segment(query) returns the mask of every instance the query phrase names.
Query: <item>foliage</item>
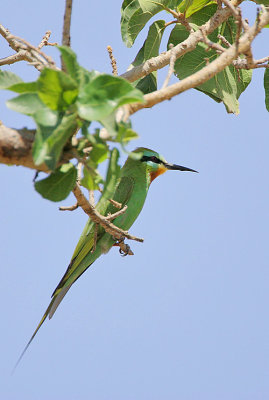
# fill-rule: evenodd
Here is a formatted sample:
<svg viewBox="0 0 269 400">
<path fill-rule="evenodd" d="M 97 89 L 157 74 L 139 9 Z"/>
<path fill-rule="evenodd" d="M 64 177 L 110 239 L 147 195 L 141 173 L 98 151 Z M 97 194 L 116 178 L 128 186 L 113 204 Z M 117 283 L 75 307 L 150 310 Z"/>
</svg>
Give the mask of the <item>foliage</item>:
<svg viewBox="0 0 269 400">
<path fill-rule="evenodd" d="M 35 182 L 35 189 L 45 198 L 56 202 L 65 199 L 68 195 L 74 186 L 76 181 L 77 175 L 77 171 L 72 163 L 68 163 L 62 165 L 58 168 L 46 178 Z"/>
<path fill-rule="evenodd" d="M 84 163 L 83 178 L 81 182 L 88 190 L 97 189 L 103 180 L 98 171 L 99 164 L 106 160 L 109 154 L 107 143 L 101 139 L 99 129 L 95 130 L 93 134 L 89 133 L 87 128 L 92 121 L 97 121 L 104 126 L 110 125 L 110 140 L 116 143 L 125 143 L 138 136 L 128 124 L 117 123 L 115 117 L 116 109 L 125 104 L 143 101 L 143 94 L 124 79 L 92 71 L 88 71 L 79 65 L 75 54 L 69 47 L 58 46 L 64 61 L 67 72 L 48 68 L 44 68 L 36 82 L 24 82 L 12 72 L 0 71 L 0 87 L 13 91 L 20 94 L 7 102 L 8 107 L 15 111 L 25 114 L 33 118 L 37 127 L 33 149 L 33 160 L 37 166 L 45 163 L 52 172 L 48 178 L 35 183 L 35 189 L 44 197 L 53 201 L 60 201 L 67 197 L 74 185 L 76 179 L 75 168 L 72 163 L 65 164 L 57 168 L 64 148 L 71 147 L 72 136 L 76 135 L 80 128 L 85 140 L 78 139 L 78 144 L 75 148 L 74 158 L 80 158 Z M 85 158 L 85 148 L 90 149 L 90 158 Z"/>
<path fill-rule="evenodd" d="M 137 2 L 130 0 L 124 0 L 122 7 L 122 17 L 121 21 L 122 37 L 127 46 L 131 46 L 134 42 L 138 34 L 144 27 L 147 21 L 156 14 L 171 7 L 176 11 L 182 13 L 191 28 L 196 31 L 214 15 L 217 9 L 216 2 L 207 0 L 194 0 L 172 1 L 163 0 L 156 2 L 146 0 Z M 196 88 L 218 102 L 223 102 L 228 112 L 239 114 L 239 109 L 238 98 L 251 81 L 252 71 L 246 70 L 237 71 L 235 67 L 230 66 L 207 82 Z M 195 50 L 178 59 L 175 66 L 175 71 L 176 75 L 179 79 L 183 79 L 203 68 L 207 62 L 212 61 L 218 56 L 215 50 L 209 49 L 205 43 L 199 43 Z M 139 51 L 132 65 L 136 66 L 156 55 L 159 51 L 162 37 L 165 29 L 168 29 L 170 25 L 165 24 L 165 21 L 159 20 L 150 25 L 147 37 L 143 45 Z M 235 42 L 236 38 L 237 25 L 234 17 L 231 17 L 218 27 L 209 37 L 212 42 L 222 44 L 217 34 L 222 34 L 231 44 Z M 177 23 L 171 31 L 166 48 L 171 44 L 175 46 L 187 39 L 190 33 L 184 24 Z M 157 89 L 156 73 L 147 76 L 136 82 L 136 87 L 146 93 L 152 92 Z M 140 24 L 137 24 L 137 15 L 143 15 Z M 147 51 L 150 47 L 152 51 Z"/>
<path fill-rule="evenodd" d="M 111 151 L 120 145 L 123 150 L 127 143 L 139 136 L 133 130 L 130 122 L 119 122 L 116 117 L 117 111 L 123 105 L 145 101 L 143 95 L 156 91 L 158 87 L 157 72 L 152 72 L 132 83 L 118 77 L 83 68 L 78 62 L 75 54 L 69 47 L 58 46 L 65 67 L 64 71 L 50 68 L 43 68 L 36 82 L 26 82 L 10 71 L 0 71 L 0 89 L 13 91 L 19 95 L 6 103 L 14 111 L 28 115 L 34 120 L 37 128 L 33 148 L 33 160 L 37 166 L 45 165 L 51 173 L 48 177 L 35 183 L 35 189 L 44 197 L 53 201 L 59 201 L 67 197 L 74 185 L 77 177 L 77 165 L 80 161 L 83 165 L 83 175 L 80 183 L 89 190 L 98 190 L 101 184 L 107 185 L 107 179 L 103 179 L 98 171 L 99 165 L 111 157 Z M 127 47 L 131 47 L 135 42 L 139 34 L 149 25 L 145 40 L 129 68 L 136 67 L 150 59 L 159 55 L 161 47 L 172 48 L 184 42 L 192 32 L 196 32 L 217 12 L 217 0 L 124 0 L 121 9 L 121 28 L 122 38 Z M 239 110 L 239 98 L 251 81 L 253 71 L 246 69 L 237 69 L 234 65 L 230 65 L 210 79 L 196 88 L 217 102 L 224 102 L 227 112 L 237 114 Z M 194 49 L 176 60 L 174 67 L 176 77 L 181 80 L 195 73 L 217 58 L 219 54 L 206 42 L 200 41 Z M 233 15 L 206 37 L 211 44 L 224 46 L 220 36 L 226 39 L 227 43 L 234 44 L 238 38 L 238 24 Z M 265 69 L 264 82 L 266 107 L 269 112 L 269 69 Z M 68 164 L 63 158 L 63 152 L 69 152 Z M 267 5 L 269 0 L 255 0 L 256 3 Z M 106 129 L 109 138 L 102 135 L 102 126 Z M 167 44 L 162 43 L 164 37 L 168 37 Z"/>
<path fill-rule="evenodd" d="M 196 88 L 209 96 L 218 102 L 223 101 L 228 112 L 239 114 L 239 106 L 238 99 L 241 94 L 247 87 L 251 80 L 252 74 L 251 70 L 238 70 L 233 66 L 229 66 L 209 80 Z M 176 61 L 175 67 L 176 75 L 180 80 L 203 68 L 208 60 L 212 61 L 218 57 L 217 53 L 212 49 L 208 49 L 206 43 L 199 43 L 194 51 L 185 55 Z M 237 27 L 233 17 L 231 17 L 208 37 L 212 42 L 218 43 L 218 34 L 222 34 L 227 39 L 229 43 L 234 43 L 235 40 Z M 214 4 L 207 6 L 195 13 L 190 18 L 190 25 L 195 32 L 201 24 L 203 24 L 216 12 L 217 6 Z M 184 26 L 180 25 L 176 25 L 173 29 L 168 40 L 168 45 L 171 43 L 175 45 L 184 41 L 188 36 L 188 32 Z"/>
</svg>

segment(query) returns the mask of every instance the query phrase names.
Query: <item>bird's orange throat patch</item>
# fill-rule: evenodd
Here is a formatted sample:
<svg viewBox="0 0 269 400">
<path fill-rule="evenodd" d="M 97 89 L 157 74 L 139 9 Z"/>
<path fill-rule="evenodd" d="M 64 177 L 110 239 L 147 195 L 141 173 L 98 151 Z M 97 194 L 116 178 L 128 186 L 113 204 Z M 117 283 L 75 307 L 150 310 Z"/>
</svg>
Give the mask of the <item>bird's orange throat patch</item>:
<svg viewBox="0 0 269 400">
<path fill-rule="evenodd" d="M 167 168 L 166 168 L 162 165 L 161 164 L 157 170 L 150 173 L 150 182 L 151 182 L 160 175 L 166 172 L 167 170 Z"/>
</svg>

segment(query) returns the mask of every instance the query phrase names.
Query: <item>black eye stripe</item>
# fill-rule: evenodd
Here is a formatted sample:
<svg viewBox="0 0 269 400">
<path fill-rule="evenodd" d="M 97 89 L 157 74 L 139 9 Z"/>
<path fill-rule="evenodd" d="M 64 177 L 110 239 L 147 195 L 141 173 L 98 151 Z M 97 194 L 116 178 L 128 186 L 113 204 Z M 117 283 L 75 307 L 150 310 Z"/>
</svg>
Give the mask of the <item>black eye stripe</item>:
<svg viewBox="0 0 269 400">
<path fill-rule="evenodd" d="M 144 162 L 151 161 L 158 164 L 162 164 L 163 163 L 160 159 L 155 156 L 145 156 L 145 155 L 141 158 L 141 162 Z"/>
</svg>

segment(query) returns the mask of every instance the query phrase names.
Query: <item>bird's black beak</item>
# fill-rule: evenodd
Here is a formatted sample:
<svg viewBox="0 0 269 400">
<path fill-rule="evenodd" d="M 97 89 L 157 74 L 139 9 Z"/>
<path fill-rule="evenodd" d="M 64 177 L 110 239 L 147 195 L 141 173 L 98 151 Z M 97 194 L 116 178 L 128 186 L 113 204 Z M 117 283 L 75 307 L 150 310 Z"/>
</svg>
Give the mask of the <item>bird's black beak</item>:
<svg viewBox="0 0 269 400">
<path fill-rule="evenodd" d="M 170 170 L 174 170 L 187 171 L 194 172 L 198 173 L 198 171 L 182 166 L 174 164 L 164 163 L 163 164 L 165 167 L 166 168 Z"/>
</svg>

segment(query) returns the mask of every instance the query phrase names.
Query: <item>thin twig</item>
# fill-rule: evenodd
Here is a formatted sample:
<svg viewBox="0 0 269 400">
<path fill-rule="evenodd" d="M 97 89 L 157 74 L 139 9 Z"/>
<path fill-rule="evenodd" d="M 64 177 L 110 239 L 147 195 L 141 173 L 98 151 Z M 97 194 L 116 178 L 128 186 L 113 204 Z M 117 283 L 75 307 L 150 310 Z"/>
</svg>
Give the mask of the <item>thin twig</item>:
<svg viewBox="0 0 269 400">
<path fill-rule="evenodd" d="M 65 9 L 63 26 L 62 35 L 62 45 L 70 47 L 71 43 L 70 28 L 71 24 L 72 4 L 72 0 L 66 0 L 65 3 Z M 61 58 L 61 69 L 66 72 L 66 67 L 64 63 L 62 56 Z"/>
<path fill-rule="evenodd" d="M 60 206 L 59 209 L 61 211 L 72 211 L 76 210 L 79 206 L 78 207 L 78 203 L 75 204 L 71 206 Z"/>
<path fill-rule="evenodd" d="M 236 19 L 237 28 L 236 32 L 235 45 L 238 53 L 239 41 L 242 30 L 242 25 L 243 23 L 241 10 L 238 6 L 237 12 L 238 10 L 238 15 Z"/>
<path fill-rule="evenodd" d="M 0 66 L 3 65 L 10 65 L 23 60 L 25 59 L 24 51 L 20 51 L 20 52 L 10 56 L 0 59 Z"/>
<path fill-rule="evenodd" d="M 225 37 L 220 34 L 217 35 L 218 39 L 219 39 L 223 42 L 222 43 L 228 47 L 231 47 L 231 43 L 229 43 L 229 42 Z"/>
<path fill-rule="evenodd" d="M 124 238 L 141 242 L 145 241 L 141 238 L 139 238 L 129 234 L 128 232 L 121 229 L 113 224 L 105 217 L 100 214 L 88 201 L 82 192 L 78 184 L 77 183 L 73 189 L 73 192 L 76 198 L 79 205 L 83 210 L 92 220 L 94 222 L 101 225 L 105 230 L 108 233 L 120 241 Z"/>
<path fill-rule="evenodd" d="M 163 6 L 163 9 L 170 13 L 173 17 L 177 19 L 179 14 L 174 10 L 165 6 Z"/>
<path fill-rule="evenodd" d="M 226 50 L 218 43 L 212 42 L 205 34 L 203 27 L 200 28 L 200 29 L 202 33 L 203 37 L 202 42 L 203 42 L 209 47 L 205 50 L 208 51 L 210 48 L 213 49 L 219 54 L 223 53 Z"/>
<path fill-rule="evenodd" d="M 72 0 L 66 0 L 65 5 L 65 10 L 63 27 L 62 36 L 62 45 L 64 45 L 70 47 L 71 42 L 70 31 L 71 22 L 72 6 Z"/>
<path fill-rule="evenodd" d="M 185 14 L 178 12 L 165 6 L 163 6 L 163 10 L 164 9 L 168 12 L 169 12 L 175 19 L 176 17 L 177 23 L 181 23 L 191 34 L 193 31 L 193 30 L 189 23 L 185 17 Z M 171 22 L 174 23 L 174 21 Z"/>
<path fill-rule="evenodd" d="M 79 162 L 77 166 L 77 182 L 80 186 L 80 182 L 82 177 L 82 171 L 83 163 Z M 77 202 L 76 204 L 69 206 L 60 206 L 59 209 L 61 211 L 72 211 L 76 210 L 79 206 Z M 94 201 L 93 204 L 94 206 Z"/>
<path fill-rule="evenodd" d="M 5 58 L 1 60 L 1 65 L 7 64 L 11 64 L 15 62 L 23 60 L 27 61 L 33 65 L 40 71 L 45 67 L 53 68 L 55 69 L 57 68 L 54 62 L 51 57 L 42 52 L 39 48 L 34 46 L 22 38 L 21 38 L 10 33 L 8 29 L 7 29 L 2 25 L 0 25 L 0 33 L 9 44 L 9 45 L 17 54 Z"/>
<path fill-rule="evenodd" d="M 177 17 L 179 23 L 180 23 L 189 31 L 187 32 L 193 33 L 194 31 L 194 30 L 189 23 L 187 19 L 186 19 L 184 14 L 180 13 L 179 12 L 178 19 Z"/>
<path fill-rule="evenodd" d="M 28 50 L 33 56 L 34 54 L 37 59 L 37 61 L 44 62 L 43 60 L 45 60 L 50 67 L 53 65 L 55 65 L 55 63 L 50 56 L 47 55 L 43 52 L 37 47 L 36 47 L 24 39 L 20 37 L 10 34 L 9 33 L 8 37 L 13 40 L 15 40 L 19 43 L 19 47 L 25 50 Z"/>
<path fill-rule="evenodd" d="M 222 0 L 222 1 L 232 12 L 232 13 L 238 22 L 240 17 L 242 25 L 244 28 L 244 30 L 246 30 L 248 29 L 248 25 L 245 20 L 242 19 L 241 15 L 241 11 L 238 6 L 239 5 L 235 6 L 233 5 L 232 1 L 228 0 Z"/>
<path fill-rule="evenodd" d="M 175 52 L 173 52 L 173 47 L 175 46 L 171 43 L 169 46 L 169 47 L 171 50 L 171 56 L 169 68 L 168 72 L 162 87 L 163 88 L 167 87 L 171 78 L 171 77 L 175 71 L 174 69 L 176 58 Z"/>
<path fill-rule="evenodd" d="M 107 49 L 111 63 L 112 69 L 112 74 L 115 76 L 119 75 L 118 74 L 117 67 L 117 63 L 115 57 L 113 55 L 113 50 L 111 46 L 109 45 L 108 44 Z"/>
<path fill-rule="evenodd" d="M 170 21 L 166 23 L 165 23 L 164 27 L 165 25 L 165 28 L 173 24 L 179 23 L 178 22 L 178 20 L 173 20 L 171 21 Z"/>
<path fill-rule="evenodd" d="M 108 221 L 112 221 L 113 220 L 119 216 L 125 213 L 128 207 L 126 204 L 122 209 L 117 212 L 116 212 L 105 217 Z"/>
<path fill-rule="evenodd" d="M 37 47 L 39 50 L 44 46 L 48 45 L 48 41 L 50 37 L 51 33 L 51 32 L 52 31 L 48 30 L 43 37 L 41 42 L 40 43 Z"/>
<path fill-rule="evenodd" d="M 122 204 L 112 199 L 109 199 L 109 200 L 113 206 L 114 205 L 116 208 L 121 209 L 122 208 Z"/>
</svg>

